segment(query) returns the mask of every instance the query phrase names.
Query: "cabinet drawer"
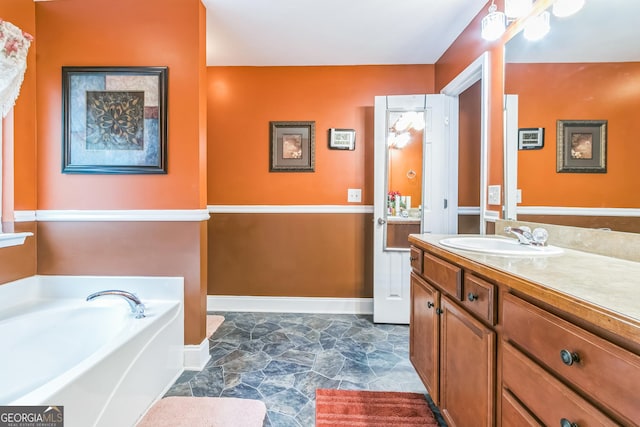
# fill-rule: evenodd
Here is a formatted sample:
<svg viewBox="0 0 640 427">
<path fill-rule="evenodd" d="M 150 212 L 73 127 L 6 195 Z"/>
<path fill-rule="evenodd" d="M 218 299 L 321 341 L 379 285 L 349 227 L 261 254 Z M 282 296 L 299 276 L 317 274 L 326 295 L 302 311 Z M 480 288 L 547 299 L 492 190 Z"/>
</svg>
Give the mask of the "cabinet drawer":
<svg viewBox="0 0 640 427">
<path fill-rule="evenodd" d="M 479 316 L 482 319 L 494 326 L 496 317 L 495 302 L 495 285 L 492 284 L 471 274 L 465 274 L 464 277 L 462 295 L 462 304 L 468 309 Z"/>
<path fill-rule="evenodd" d="M 423 258 L 423 276 L 449 294 L 460 300 L 461 294 L 461 286 L 462 270 L 458 267 L 427 253 L 424 253 Z"/>
<path fill-rule="evenodd" d="M 415 247 L 411 246 L 410 251 L 410 261 L 412 269 L 417 272 L 417 273 L 422 274 L 423 251 Z"/>
<path fill-rule="evenodd" d="M 638 401 L 638 393 L 631 390 L 639 390 L 640 378 L 640 357 L 510 294 L 505 294 L 503 301 L 502 313 L 504 337 L 513 342 L 558 375 L 574 384 L 594 401 L 600 402 L 627 423 L 631 425 L 640 424 L 640 405 Z"/>
<path fill-rule="evenodd" d="M 598 426 L 617 426 L 618 424 L 613 421 L 541 368 L 537 364 L 506 342 L 503 342 L 502 364 L 503 386 L 516 396 L 519 401 L 545 425 L 550 426 L 566 425 L 561 421 L 564 419 L 581 427 Z"/>
<path fill-rule="evenodd" d="M 504 389 L 502 390 L 501 411 L 501 425 L 505 427 L 516 426 L 544 427 L 520 404 L 508 390 Z"/>
</svg>

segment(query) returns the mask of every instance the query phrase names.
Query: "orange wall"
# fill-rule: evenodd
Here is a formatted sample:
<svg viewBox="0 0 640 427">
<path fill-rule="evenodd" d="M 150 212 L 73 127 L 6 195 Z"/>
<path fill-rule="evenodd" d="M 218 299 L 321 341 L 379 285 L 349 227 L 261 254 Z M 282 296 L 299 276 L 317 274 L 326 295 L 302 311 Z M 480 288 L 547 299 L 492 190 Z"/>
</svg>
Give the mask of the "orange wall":
<svg viewBox="0 0 640 427">
<path fill-rule="evenodd" d="M 568 64 L 507 64 L 505 93 L 519 94 L 519 127 L 545 127 L 545 141 L 543 149 L 518 151 L 518 187 L 522 189 L 523 205 L 536 206 L 614 207 L 640 208 L 640 198 L 637 194 L 638 172 L 637 160 L 640 156 L 638 106 L 640 95 L 640 63 Z M 556 120 L 608 120 L 607 153 L 607 174 L 573 173 L 556 173 Z"/>
<path fill-rule="evenodd" d="M 251 67 L 210 67 L 208 83 L 209 163 L 208 204 L 238 205 L 251 204 L 346 204 L 347 188 L 363 188 L 363 204 L 373 204 L 373 108 L 375 95 L 396 95 L 420 93 L 433 93 L 434 65 L 399 65 L 393 66 Z M 316 121 L 316 165 L 314 173 L 269 173 L 269 121 Z M 356 130 L 356 149 L 352 151 L 329 150 L 327 133 L 329 128 L 351 128 Z"/>
<path fill-rule="evenodd" d="M 202 207 L 206 191 L 201 180 L 201 137 L 204 124 L 200 122 L 200 69 L 203 64 L 202 30 L 201 25 L 202 6 L 199 0 L 65 0 L 36 3 L 36 21 L 38 32 L 37 114 L 38 126 L 38 209 L 189 209 Z M 168 175 L 74 175 L 61 173 L 61 66 L 100 66 L 169 66 L 168 103 Z"/>
</svg>

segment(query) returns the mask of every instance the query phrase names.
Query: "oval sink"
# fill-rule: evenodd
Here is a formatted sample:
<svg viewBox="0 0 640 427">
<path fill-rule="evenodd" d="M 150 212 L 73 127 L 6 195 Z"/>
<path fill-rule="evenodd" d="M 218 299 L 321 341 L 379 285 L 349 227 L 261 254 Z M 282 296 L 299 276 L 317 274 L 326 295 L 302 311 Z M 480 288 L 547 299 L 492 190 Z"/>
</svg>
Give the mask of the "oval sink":
<svg viewBox="0 0 640 427">
<path fill-rule="evenodd" d="M 479 252 L 490 254 L 520 256 L 534 256 L 559 254 L 563 252 L 561 248 L 553 246 L 538 246 L 522 245 L 515 239 L 508 238 L 497 236 L 460 236 L 442 239 L 440 242 L 443 246 L 464 250 Z"/>
</svg>

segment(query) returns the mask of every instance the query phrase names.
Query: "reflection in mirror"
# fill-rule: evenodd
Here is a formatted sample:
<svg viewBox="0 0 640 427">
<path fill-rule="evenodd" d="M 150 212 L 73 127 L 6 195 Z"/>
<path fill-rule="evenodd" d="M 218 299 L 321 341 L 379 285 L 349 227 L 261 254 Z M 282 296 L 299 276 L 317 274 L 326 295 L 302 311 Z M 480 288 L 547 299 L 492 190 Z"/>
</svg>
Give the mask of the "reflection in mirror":
<svg viewBox="0 0 640 427">
<path fill-rule="evenodd" d="M 638 112 L 640 108 L 640 26 L 635 22 L 640 14 L 640 2 L 623 0 L 589 0 L 581 11 L 570 17 L 561 19 L 552 17 L 551 30 L 545 38 L 537 42 L 526 41 L 520 33 L 507 43 L 505 54 L 505 94 L 517 94 L 518 128 L 544 128 L 544 147 L 537 149 L 519 150 L 517 158 L 517 188 L 521 190 L 521 200 L 517 209 L 519 220 L 585 227 L 610 228 L 617 231 L 640 232 L 640 193 L 637 187 L 640 171 L 637 160 L 640 156 Z M 606 121 L 606 173 L 580 172 L 558 172 L 558 150 L 563 148 L 563 141 L 558 140 L 558 126 L 563 121 L 584 121 Z"/>
<path fill-rule="evenodd" d="M 417 111 L 387 111 L 387 178 L 386 241 L 386 249 L 409 249 L 408 235 L 421 233 L 422 173 L 425 118 L 426 110 Z"/>
</svg>

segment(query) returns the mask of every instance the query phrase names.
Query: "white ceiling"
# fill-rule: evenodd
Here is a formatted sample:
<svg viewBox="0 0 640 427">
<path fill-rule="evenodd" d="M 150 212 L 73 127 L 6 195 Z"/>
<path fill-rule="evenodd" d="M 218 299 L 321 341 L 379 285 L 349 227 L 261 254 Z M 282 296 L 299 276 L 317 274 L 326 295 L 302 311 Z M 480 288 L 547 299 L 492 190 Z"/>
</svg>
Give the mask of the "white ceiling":
<svg viewBox="0 0 640 427">
<path fill-rule="evenodd" d="M 212 66 L 286 66 L 309 65 L 434 64 L 462 31 L 486 4 L 488 0 L 202 0 L 207 9 L 207 65 Z"/>
</svg>

